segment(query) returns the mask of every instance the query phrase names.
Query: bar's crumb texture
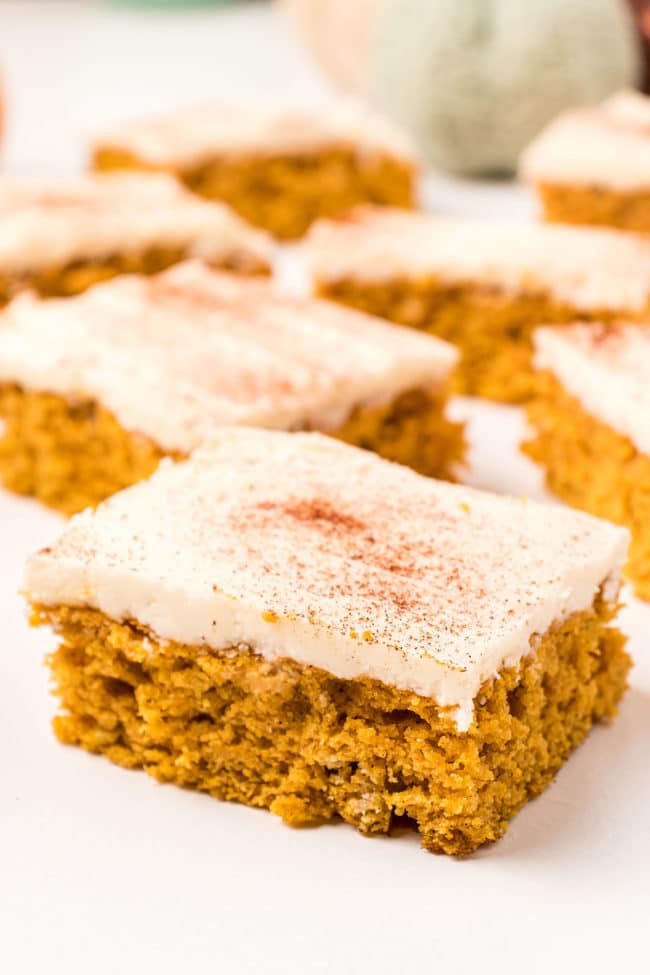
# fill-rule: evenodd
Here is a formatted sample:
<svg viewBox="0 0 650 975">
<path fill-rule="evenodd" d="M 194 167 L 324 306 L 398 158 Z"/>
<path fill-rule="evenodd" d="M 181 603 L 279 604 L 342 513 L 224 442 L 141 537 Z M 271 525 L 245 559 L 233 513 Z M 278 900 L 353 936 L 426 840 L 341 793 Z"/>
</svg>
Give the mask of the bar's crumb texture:
<svg viewBox="0 0 650 975">
<path fill-rule="evenodd" d="M 151 175 L 125 174 L 89 175 L 66 181 L 0 180 L 0 306 L 22 291 L 31 290 L 43 297 L 64 297 L 77 295 L 96 284 L 124 274 L 153 275 L 189 258 L 200 258 L 212 267 L 246 276 L 270 275 L 273 248 L 270 237 L 249 226 L 225 205 L 200 201 L 166 174 Z"/>
<path fill-rule="evenodd" d="M 122 169 L 170 171 L 195 193 L 210 199 L 224 201 L 249 222 L 282 239 L 299 238 L 318 217 L 339 215 L 360 202 L 407 207 L 415 206 L 416 162 L 403 137 L 385 122 L 347 104 L 317 115 L 242 107 L 236 110 L 217 108 L 186 112 L 175 117 L 127 125 L 104 137 L 93 152 L 93 166 L 100 171 L 113 171 Z"/>
<path fill-rule="evenodd" d="M 117 491 L 149 476 L 155 470 L 165 453 L 147 437 L 125 431 L 112 415 L 93 401 L 80 399 L 72 403 L 55 394 L 24 391 L 16 386 L 0 385 L 0 420 L 4 425 L 4 432 L 0 438 L 0 479 L 4 488 L 17 494 L 34 497 L 50 507 L 68 515 L 94 505 Z"/>
<path fill-rule="evenodd" d="M 628 537 L 623 529 L 569 508 L 501 497 L 425 477 L 322 435 L 230 428 L 181 463 L 164 462 L 151 478 L 72 518 L 58 539 L 29 559 L 23 585 L 37 623 L 52 626 L 61 642 L 49 660 L 63 711 L 54 725 L 61 740 L 103 754 L 126 766 L 144 768 L 159 779 L 271 810 L 295 826 L 341 817 L 365 833 L 388 832 L 406 818 L 416 826 L 429 850 L 463 855 L 499 837 L 521 805 L 544 789 L 594 723 L 614 717 L 630 665 L 623 636 L 613 625 Z"/>
<path fill-rule="evenodd" d="M 35 621 L 53 625 L 63 642 L 49 660 L 63 712 L 53 725 L 60 740 L 99 753 L 128 768 L 143 768 L 158 780 L 208 792 L 218 798 L 268 808 L 292 826 L 310 825 L 340 817 L 364 833 L 387 833 L 406 818 L 419 832 L 425 849 L 462 855 L 501 837 L 509 820 L 528 800 L 542 791 L 595 722 L 610 719 L 623 692 L 630 663 L 621 634 L 609 625 L 610 613 L 602 602 L 594 610 L 576 614 L 542 638 L 535 654 L 483 686 L 472 727 L 460 734 L 450 717 L 427 698 L 368 679 L 339 680 L 326 672 L 285 658 L 271 662 L 235 646 L 216 651 L 169 642 L 162 644 L 135 623 L 117 623 L 96 611 L 61 607 L 37 610 Z"/>
<path fill-rule="evenodd" d="M 622 320 L 611 323 L 576 323 L 559 328 L 539 327 L 534 334 L 534 362 L 539 372 L 537 401 L 530 406 L 529 418 L 534 434 L 523 450 L 543 467 L 550 489 L 572 505 L 627 527 L 631 535 L 627 572 L 640 597 L 650 599 L 650 385 L 650 325 Z"/>
<path fill-rule="evenodd" d="M 551 222 L 608 226 L 635 233 L 650 233 L 650 190 L 630 192 L 618 191 L 613 189 L 573 185 L 558 185 L 543 183 L 536 186 L 545 219 Z"/>
<path fill-rule="evenodd" d="M 562 323 L 576 320 L 575 308 L 552 301 L 551 296 L 538 293 L 515 295 L 497 289 L 478 286 L 470 282 L 451 286 L 433 278 L 403 279 L 382 283 L 363 282 L 346 279 L 319 283 L 317 291 L 320 296 L 397 323 L 419 329 L 451 343 L 461 351 L 461 363 L 453 375 L 452 390 L 459 395 L 477 396 L 501 402 L 520 403 L 528 401 L 534 394 L 536 377 L 531 365 L 533 331 L 542 321 Z"/>
<path fill-rule="evenodd" d="M 206 198 L 225 202 L 246 221 L 265 230 L 282 241 L 302 237 L 314 221 L 322 217 L 336 216 L 363 202 L 402 207 L 414 207 L 414 177 L 412 167 L 398 160 L 387 158 L 363 159 L 352 152 L 341 149 L 314 154 L 266 158 L 257 157 L 215 160 L 190 170 L 177 169 L 175 175 L 192 191 Z M 121 169 L 148 170 L 143 161 L 116 150 L 107 149 L 96 152 L 94 163 L 97 170 L 112 171 Z"/>
<path fill-rule="evenodd" d="M 321 296 L 428 333 L 456 345 L 462 358 L 454 377 L 454 392 L 512 403 L 526 402 L 534 395 L 535 377 L 532 365 L 532 333 L 539 323 L 562 324 L 577 320 L 606 321 L 622 315 L 634 319 L 648 315 L 650 308 L 650 242 L 617 231 L 543 225 L 523 225 L 444 219 L 419 213 L 362 207 L 343 219 L 317 223 L 307 240 L 315 292 Z"/>
<path fill-rule="evenodd" d="M 155 249 L 142 254 L 132 255 L 123 254 L 101 259 L 89 260 L 80 259 L 62 265 L 24 272 L 14 276 L 0 273 L 0 305 L 5 304 L 22 290 L 33 290 L 42 297 L 62 297 L 78 295 L 90 287 L 124 273 L 154 274 L 169 267 L 183 259 L 183 251 L 176 249 Z"/>
<path fill-rule="evenodd" d="M 53 394 L 28 391 L 14 385 L 0 385 L 0 420 L 5 426 L 0 438 L 0 480 L 5 488 L 17 494 L 34 497 L 50 507 L 68 515 L 95 505 L 121 489 L 145 479 L 155 470 L 163 457 L 183 458 L 184 451 L 165 451 L 149 437 L 124 429 L 110 412 L 90 399 L 71 401 Z M 416 388 L 399 395 L 388 404 L 375 407 L 355 407 L 346 422 L 340 428 L 329 431 L 332 437 L 374 452 L 387 459 L 402 463 L 428 476 L 453 479 L 455 467 L 463 461 L 466 448 L 463 425 L 449 420 L 446 415 L 446 396 L 442 390 L 437 396 Z"/>
<path fill-rule="evenodd" d="M 544 469 L 547 483 L 551 491 L 568 503 L 595 515 L 626 526 L 631 531 L 631 541 L 626 571 L 639 598 L 650 600 L 650 455 L 641 452 L 632 441 L 586 411 L 578 399 L 570 395 L 550 373 L 544 373 L 538 379 L 538 398 L 528 406 L 528 417 L 535 434 L 522 447 L 523 451 Z"/>
<path fill-rule="evenodd" d="M 189 249 L 156 247 L 138 254 L 116 254 L 104 259 L 78 260 L 62 265 L 27 273 L 14 277 L 0 275 L 0 306 L 7 303 L 18 293 L 25 290 L 35 291 L 41 298 L 77 296 L 93 286 L 110 280 L 118 276 L 131 274 L 154 275 L 188 259 L 192 253 Z M 240 251 L 212 264 L 217 269 L 237 274 L 270 276 L 270 265 L 255 255 Z"/>
<path fill-rule="evenodd" d="M 566 112 L 550 123 L 534 140 L 521 157 L 520 171 L 522 178 L 533 186 L 539 197 L 544 217 L 547 221 L 614 227 L 628 232 L 650 233 L 650 98 L 636 91 L 621 91 L 599 105 Z"/>
</svg>

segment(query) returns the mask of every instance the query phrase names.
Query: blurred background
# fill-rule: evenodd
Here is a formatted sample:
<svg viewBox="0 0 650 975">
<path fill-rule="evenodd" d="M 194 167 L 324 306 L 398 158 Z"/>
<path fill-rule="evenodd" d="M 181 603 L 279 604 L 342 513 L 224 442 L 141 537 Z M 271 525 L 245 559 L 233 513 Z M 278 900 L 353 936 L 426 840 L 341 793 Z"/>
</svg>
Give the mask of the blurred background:
<svg viewBox="0 0 650 975">
<path fill-rule="evenodd" d="M 0 0 L 0 57 L 5 107 L 3 166 L 8 172 L 66 172 L 84 163 L 84 144 L 89 135 L 111 121 L 197 103 L 265 100 L 314 106 L 342 91 L 366 98 L 410 132 L 435 174 L 428 183 L 431 194 L 442 184 L 448 196 L 468 177 L 484 179 L 512 175 L 520 148 L 557 112 L 572 105 L 594 102 L 624 86 L 643 87 L 647 82 L 646 34 L 650 34 L 650 14 L 645 0 L 347 0 L 282 0 L 259 2 L 216 0 Z M 490 209 L 499 203 L 500 188 L 478 190 L 478 200 Z"/>
</svg>

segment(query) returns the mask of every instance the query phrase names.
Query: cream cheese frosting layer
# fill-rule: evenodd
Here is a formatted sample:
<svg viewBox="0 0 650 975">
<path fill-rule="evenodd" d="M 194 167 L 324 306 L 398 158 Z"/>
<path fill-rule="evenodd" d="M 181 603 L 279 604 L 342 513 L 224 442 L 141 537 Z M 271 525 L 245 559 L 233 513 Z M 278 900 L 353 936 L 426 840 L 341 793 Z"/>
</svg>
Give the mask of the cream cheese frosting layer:
<svg viewBox="0 0 650 975">
<path fill-rule="evenodd" d="M 569 394 L 579 401 L 583 408 L 594 417 L 629 439 L 640 452 L 650 455 L 650 325 L 618 323 L 610 325 L 576 324 L 568 326 L 538 328 L 534 335 L 534 363 L 537 368 L 550 371 Z"/>
<path fill-rule="evenodd" d="M 643 237 L 611 230 L 544 224 L 526 224 L 438 218 L 427 214 L 390 208 L 363 206 L 342 220 L 323 220 L 316 223 L 308 236 L 308 260 L 315 279 L 327 282 L 345 279 L 378 282 L 398 277 L 409 279 L 432 276 L 447 282 L 474 283 L 517 293 L 543 291 L 580 309 L 643 311 L 650 301 L 650 242 Z"/>
<path fill-rule="evenodd" d="M 390 154 L 415 165 L 414 151 L 406 136 L 384 118 L 369 111 L 367 107 L 355 99 L 346 99 L 312 110 L 268 105 L 204 106 L 182 110 L 162 118 L 130 121 L 115 126 L 98 137 L 97 147 L 123 150 L 153 165 L 193 166 L 220 156 L 266 156 L 316 152 L 339 147 L 351 149 L 360 155 Z"/>
<path fill-rule="evenodd" d="M 67 180 L 0 180 L 0 273 L 19 274 L 44 268 L 63 266 L 73 261 L 109 258 L 115 254 L 140 253 L 154 247 L 184 248 L 188 256 L 212 261 L 240 255 L 268 265 L 274 252 L 271 240 L 265 233 L 253 229 L 224 204 L 200 200 L 166 174 L 116 174 L 87 175 Z"/>
<path fill-rule="evenodd" d="M 562 114 L 543 130 L 524 152 L 520 162 L 520 175 L 528 182 L 564 185 L 588 185 L 626 192 L 650 189 L 650 98 L 634 91 L 622 91 L 596 107 L 580 109 Z"/>
<path fill-rule="evenodd" d="M 39 301 L 30 295 L 20 296 L 0 314 L 0 382 L 15 383 L 28 390 L 54 393 L 69 399 L 90 398 L 111 412 L 125 429 L 145 434 L 164 449 L 190 452 L 218 425 L 247 424 L 287 429 L 312 425 L 324 431 L 342 426 L 356 406 L 382 404 L 413 387 L 438 392 L 457 360 L 458 352 L 446 343 L 328 302 L 285 296 L 268 283 L 215 272 L 198 262 L 187 262 L 157 276 L 122 276 L 72 299 Z"/>
<path fill-rule="evenodd" d="M 474 700 L 482 683 L 534 650 L 538 636 L 573 613 L 590 607 L 602 586 L 608 599 L 616 596 L 628 538 L 626 530 L 559 506 L 544 506 L 435 481 L 318 434 L 289 434 L 231 427 L 183 464 L 164 463 L 152 478 L 73 518 L 57 543 L 35 555 L 28 564 L 25 585 L 30 599 L 39 604 L 91 606 L 118 620 L 133 619 L 160 638 L 215 648 L 247 645 L 267 658 L 289 657 L 344 678 L 366 676 L 421 694 L 454 709 L 458 726 L 464 730 L 471 725 Z"/>
</svg>

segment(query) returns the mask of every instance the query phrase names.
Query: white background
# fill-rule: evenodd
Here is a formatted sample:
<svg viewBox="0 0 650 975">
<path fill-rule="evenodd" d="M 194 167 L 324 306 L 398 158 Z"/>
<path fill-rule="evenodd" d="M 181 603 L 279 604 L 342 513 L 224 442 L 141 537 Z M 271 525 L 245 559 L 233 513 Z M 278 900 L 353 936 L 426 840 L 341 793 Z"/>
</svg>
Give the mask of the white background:
<svg viewBox="0 0 650 975">
<path fill-rule="evenodd" d="M 630 689 L 614 727 L 596 730 L 547 792 L 517 816 L 504 840 L 464 862 L 425 854 L 414 837 L 363 839 L 345 824 L 294 832 L 270 815 L 159 785 L 142 773 L 132 773 L 56 743 L 48 726 L 54 707 L 42 658 L 51 643 L 46 632 L 28 630 L 18 590 L 24 557 L 56 534 L 62 521 L 36 504 L 0 494 L 0 972 L 84 975 L 141 972 L 296 973 L 498 972 L 647 971 L 650 846 L 650 608 L 632 601 L 622 617 L 636 661 Z M 83 163 L 83 135 L 107 120 L 198 100 L 264 97 L 316 104 L 328 91 L 307 65 L 285 27 L 264 4 L 186 15 L 126 13 L 90 3 L 0 1 L 0 59 L 10 103 L 4 165 L 13 172 L 71 171 Z M 472 418 L 473 483 L 516 493 L 541 494 L 539 474 L 515 452 L 523 427 L 518 411 L 459 402 L 456 409 Z M 442 210 L 526 218 L 532 208 L 522 191 L 506 186 L 483 186 L 430 177 L 425 191 L 429 205 Z"/>
</svg>

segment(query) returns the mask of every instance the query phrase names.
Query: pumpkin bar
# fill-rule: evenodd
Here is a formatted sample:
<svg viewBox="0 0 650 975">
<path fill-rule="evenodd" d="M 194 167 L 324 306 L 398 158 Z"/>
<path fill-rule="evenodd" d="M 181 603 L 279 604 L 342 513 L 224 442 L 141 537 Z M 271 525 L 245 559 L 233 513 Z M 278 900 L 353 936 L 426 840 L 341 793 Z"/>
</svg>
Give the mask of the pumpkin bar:
<svg viewBox="0 0 650 975">
<path fill-rule="evenodd" d="M 495 496 L 440 482 L 320 435 L 230 428 L 183 463 L 165 462 L 154 476 L 72 519 L 58 541 L 30 559 L 24 585 L 37 622 L 51 625 L 60 641 L 49 661 L 63 713 L 54 720 L 58 738 L 169 782 L 272 811 L 293 826 L 311 825 L 339 817 L 368 834 L 412 824 L 429 850 L 461 855 L 501 836 L 513 814 L 546 786 L 595 722 L 613 717 L 630 667 L 622 635 L 611 626 L 627 540 L 625 530 L 569 509 Z"/>
<path fill-rule="evenodd" d="M 401 132 L 354 101 L 345 101 L 310 112 L 267 106 L 217 106 L 186 110 L 160 119 L 127 122 L 100 136 L 94 149 L 93 164 L 99 170 L 129 169 L 170 171 L 201 196 L 225 201 L 248 221 L 283 239 L 299 238 L 317 217 L 337 215 L 362 202 L 409 207 L 414 205 L 416 162 L 412 149 Z"/>
<path fill-rule="evenodd" d="M 0 418 L 4 418 L 4 435 L 0 441 L 0 476 L 9 490 L 32 495 L 67 514 L 98 501 L 151 473 L 164 455 L 186 456 L 220 425 L 242 424 L 283 429 L 318 429 L 416 467 L 427 474 L 449 475 L 464 450 L 462 427 L 446 418 L 447 381 L 458 355 L 452 346 L 326 302 L 286 297 L 263 279 L 256 283 L 190 262 L 156 276 L 123 276 L 74 298 L 40 301 L 29 295 L 19 297 L 0 314 Z"/>
<path fill-rule="evenodd" d="M 269 274 L 272 245 L 266 235 L 250 227 L 226 206 L 199 201 L 165 173 L 149 178 L 139 174 L 86 175 L 72 180 L 0 180 L 0 304 L 6 303 L 16 292 L 31 288 L 44 297 L 77 294 L 96 283 L 123 273 L 153 273 L 187 258 L 198 257 L 215 266 L 246 274 Z"/>
<path fill-rule="evenodd" d="M 540 328 L 535 334 L 535 363 L 542 373 L 538 399 L 529 407 L 529 419 L 535 435 L 524 447 L 525 452 L 544 467 L 550 489 L 570 504 L 627 526 L 632 536 L 627 571 L 639 596 L 650 600 L 650 386 L 650 326 L 618 322 L 591 326 L 579 323 L 558 329 Z"/>
<path fill-rule="evenodd" d="M 607 225 L 635 232 L 650 233 L 650 98 L 638 92 L 625 91 L 613 96 L 597 107 L 584 108 L 562 114 L 538 136 L 523 154 L 520 171 L 522 178 L 534 187 L 540 199 L 546 220 L 583 224 Z"/>
<path fill-rule="evenodd" d="M 317 292 L 331 299 L 431 333 L 457 345 L 463 355 L 454 386 L 457 392 L 508 402 L 524 402 L 534 393 L 531 334 L 537 324 L 609 319 L 617 316 L 642 317 L 650 312 L 650 240 L 610 230 L 436 218 L 426 214 L 368 207 L 360 208 L 347 218 L 319 223 L 309 235 L 309 260 Z"/>
</svg>

